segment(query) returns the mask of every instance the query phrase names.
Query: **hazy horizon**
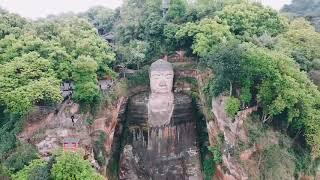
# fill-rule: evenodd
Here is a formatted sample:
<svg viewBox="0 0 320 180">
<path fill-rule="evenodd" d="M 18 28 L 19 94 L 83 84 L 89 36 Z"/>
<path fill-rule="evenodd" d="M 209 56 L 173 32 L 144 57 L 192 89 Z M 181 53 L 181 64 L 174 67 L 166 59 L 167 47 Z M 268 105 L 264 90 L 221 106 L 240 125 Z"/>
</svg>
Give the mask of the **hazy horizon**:
<svg viewBox="0 0 320 180">
<path fill-rule="evenodd" d="M 55 15 L 63 13 L 67 13 L 71 12 L 76 13 L 83 12 L 94 6 L 102 6 L 114 9 L 118 7 L 122 4 L 122 0 L 53 0 L 55 1 L 49 0 L 0 0 L 0 7 L 12 13 L 18 14 L 26 18 L 34 19 L 47 17 L 49 15 Z M 275 9 L 278 10 L 285 4 L 291 3 L 291 0 L 261 0 L 264 5 L 270 6 Z"/>
</svg>

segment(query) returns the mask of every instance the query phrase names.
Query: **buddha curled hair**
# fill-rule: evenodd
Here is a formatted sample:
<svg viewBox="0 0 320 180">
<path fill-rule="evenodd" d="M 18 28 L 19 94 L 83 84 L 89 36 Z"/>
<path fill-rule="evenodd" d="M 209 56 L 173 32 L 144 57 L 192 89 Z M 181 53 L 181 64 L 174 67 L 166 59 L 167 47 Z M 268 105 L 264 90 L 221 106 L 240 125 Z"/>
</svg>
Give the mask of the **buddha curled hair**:
<svg viewBox="0 0 320 180">
<path fill-rule="evenodd" d="M 151 64 L 150 68 L 150 72 L 153 71 L 173 71 L 173 69 L 172 64 L 168 62 L 161 59 L 160 59 L 156 61 Z"/>
</svg>

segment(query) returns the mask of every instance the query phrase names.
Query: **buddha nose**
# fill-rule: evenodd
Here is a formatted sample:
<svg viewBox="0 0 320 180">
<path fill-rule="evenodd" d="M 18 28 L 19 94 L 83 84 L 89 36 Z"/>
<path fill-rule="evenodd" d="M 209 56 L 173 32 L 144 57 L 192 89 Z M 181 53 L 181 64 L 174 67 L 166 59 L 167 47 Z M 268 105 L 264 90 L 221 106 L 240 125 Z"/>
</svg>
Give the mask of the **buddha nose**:
<svg viewBox="0 0 320 180">
<path fill-rule="evenodd" d="M 166 84 L 165 80 L 161 80 L 160 82 L 160 86 L 166 86 Z"/>
</svg>

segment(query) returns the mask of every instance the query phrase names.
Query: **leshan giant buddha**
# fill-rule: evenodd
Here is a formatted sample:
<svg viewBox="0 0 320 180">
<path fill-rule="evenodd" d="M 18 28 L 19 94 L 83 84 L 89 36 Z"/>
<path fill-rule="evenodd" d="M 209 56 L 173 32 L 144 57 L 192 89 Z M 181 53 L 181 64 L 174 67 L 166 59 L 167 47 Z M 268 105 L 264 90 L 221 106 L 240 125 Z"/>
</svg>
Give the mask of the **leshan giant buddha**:
<svg viewBox="0 0 320 180">
<path fill-rule="evenodd" d="M 189 96 L 181 94 L 175 94 L 172 92 L 174 72 L 171 63 L 160 59 L 153 63 L 150 68 L 150 80 L 151 94 L 145 92 L 136 95 L 131 98 L 129 103 L 127 117 L 127 132 L 129 132 L 125 140 L 126 145 L 124 147 L 120 159 L 120 166 L 119 179 L 131 179 L 178 180 L 195 180 L 202 179 L 200 167 L 200 159 L 196 139 L 196 127 L 194 113 L 192 106 L 192 102 Z"/>
</svg>

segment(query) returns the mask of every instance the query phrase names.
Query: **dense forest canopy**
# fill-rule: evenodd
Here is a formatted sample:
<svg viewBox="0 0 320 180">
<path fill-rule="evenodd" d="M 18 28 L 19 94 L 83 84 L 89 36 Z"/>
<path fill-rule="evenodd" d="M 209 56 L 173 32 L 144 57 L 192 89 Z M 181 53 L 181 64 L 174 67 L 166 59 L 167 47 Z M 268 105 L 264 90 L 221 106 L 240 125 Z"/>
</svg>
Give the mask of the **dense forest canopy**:
<svg viewBox="0 0 320 180">
<path fill-rule="evenodd" d="M 290 5 L 286 5 L 282 8 L 282 12 L 284 12 L 292 14 L 293 16 L 304 17 L 308 20 L 312 22 L 312 23 L 316 28 L 317 31 L 320 32 L 320 1 L 318 0 L 293 0 L 291 4 Z"/>
<path fill-rule="evenodd" d="M 318 0 L 303 0 L 305 1 L 299 0 L 293 0 L 291 4 L 289 5 L 285 5 L 282 10 L 286 12 L 289 12 L 294 13 L 301 16 L 320 16 L 320 1 Z"/>
<path fill-rule="evenodd" d="M 0 22 L 0 105 L 0 130 L 1 134 L 0 139 L 0 154 L 1 161 L 13 172 L 20 170 L 33 159 L 38 157 L 33 147 L 28 145 L 21 144 L 16 138 L 16 134 L 20 132 L 23 125 L 24 117 L 37 105 L 53 106 L 63 101 L 60 89 L 61 82 L 70 81 L 74 82 L 75 87 L 74 94 L 74 99 L 79 102 L 85 104 L 90 104 L 95 103 L 100 96 L 99 90 L 97 86 L 97 77 L 114 76 L 113 72 L 110 65 L 115 59 L 115 54 L 107 43 L 98 34 L 97 30 L 85 19 L 77 17 L 60 17 L 35 21 L 31 21 L 5 11 L 1 11 Z"/>
<path fill-rule="evenodd" d="M 315 159 L 320 158 L 320 91 L 308 75 L 312 72 L 320 70 L 320 35 L 310 23 L 303 18 L 288 18 L 271 9 L 256 3 L 251 3 L 244 0 L 229 0 L 223 1 L 201 0 L 190 2 L 186 0 L 171 0 L 168 11 L 164 11 L 161 0 L 124 0 L 123 6 L 115 10 L 99 7 L 91 8 L 86 13 L 56 16 L 36 21 L 31 21 L 5 11 L 0 10 L 0 135 L 0 159 L 12 173 L 22 169 L 21 165 L 15 167 L 13 152 L 23 145 L 16 140 L 15 134 L 21 130 L 24 115 L 31 111 L 34 106 L 40 104 L 53 105 L 61 102 L 60 84 L 65 81 L 71 81 L 75 83 L 74 99 L 78 102 L 91 105 L 98 101 L 101 95 L 97 86 L 97 79 L 116 75 L 111 69 L 118 65 L 139 70 L 143 66 L 150 65 L 154 60 L 183 49 L 187 54 L 198 60 L 199 64 L 213 70 L 214 76 L 203 89 L 208 97 L 213 97 L 226 92 L 244 107 L 258 105 L 262 123 L 271 123 L 280 120 L 284 125 L 280 129 L 293 137 L 302 137 L 301 146 Z M 292 5 L 285 6 L 283 11 L 292 12 L 300 16 L 319 16 L 320 4 L 317 0 L 310 0 L 306 3 L 298 0 L 294 0 Z M 53 166 L 53 177 L 60 177 L 59 170 L 61 163 Z M 39 161 L 34 161 L 27 167 L 43 167 L 46 163 Z M 101 37 L 112 33 L 114 42 L 110 44 Z M 30 154 L 24 154 L 23 161 L 25 166 L 31 162 Z M 63 162 L 68 160 L 68 155 L 63 155 L 57 160 Z M 24 176 L 29 169 L 24 169 L 15 176 Z M 75 168 L 86 169 L 88 165 L 84 163 Z M 89 177 L 97 177 L 89 169 Z M 308 168 L 303 166 L 300 171 Z"/>
<path fill-rule="evenodd" d="M 1 72 L 1 95 L 0 100 L 7 108 L 10 112 L 19 113 L 27 112 L 37 103 L 45 102 L 48 103 L 57 103 L 61 100 L 60 93 L 60 82 L 67 80 L 75 80 L 78 91 L 84 86 L 90 91 L 95 91 L 90 83 L 96 84 L 96 78 L 90 79 L 90 81 L 80 81 L 77 77 L 77 73 L 83 76 L 104 76 L 111 73 L 111 69 L 107 66 L 114 60 L 114 54 L 108 44 L 98 36 L 97 31 L 87 21 L 75 17 L 73 18 L 54 20 L 43 20 L 36 22 L 27 22 L 26 20 L 15 15 L 7 14 L 1 17 L 3 25 L 1 44 L 0 66 Z M 79 101 L 91 101 L 92 97 L 86 97 L 84 98 L 79 98 Z M 75 91 L 77 98 L 85 94 Z M 92 67 L 91 60 L 97 65 Z M 78 67 L 82 72 L 77 71 Z M 83 65 L 78 65 L 80 61 Z M 85 71 L 86 67 L 89 70 Z"/>
</svg>

